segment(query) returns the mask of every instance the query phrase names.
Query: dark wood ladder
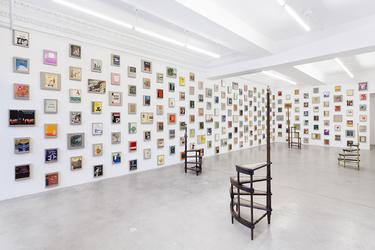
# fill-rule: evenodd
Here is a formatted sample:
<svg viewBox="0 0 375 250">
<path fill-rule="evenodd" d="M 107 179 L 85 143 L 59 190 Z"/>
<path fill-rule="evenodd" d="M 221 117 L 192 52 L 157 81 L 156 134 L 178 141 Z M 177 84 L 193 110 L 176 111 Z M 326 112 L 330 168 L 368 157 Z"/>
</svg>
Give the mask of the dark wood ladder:
<svg viewBox="0 0 375 250">
<path fill-rule="evenodd" d="M 184 134 L 185 140 L 185 145 L 184 158 L 185 172 L 186 174 L 188 170 L 193 171 L 195 172 L 197 176 L 201 173 L 202 173 L 202 156 L 203 158 L 202 150 L 198 149 L 192 149 L 188 150 L 187 147 L 187 127 L 185 124 L 185 136 Z"/>
</svg>

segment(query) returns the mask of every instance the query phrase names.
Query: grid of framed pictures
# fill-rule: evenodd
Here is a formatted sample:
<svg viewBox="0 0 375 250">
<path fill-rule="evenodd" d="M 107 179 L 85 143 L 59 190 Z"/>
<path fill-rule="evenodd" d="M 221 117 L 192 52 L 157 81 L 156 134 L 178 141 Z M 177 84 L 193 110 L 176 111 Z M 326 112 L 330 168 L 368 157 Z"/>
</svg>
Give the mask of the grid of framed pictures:
<svg viewBox="0 0 375 250">
<path fill-rule="evenodd" d="M 178 162 L 185 143 L 183 138 L 185 125 L 190 128 L 189 148 L 198 148 L 210 154 L 216 154 L 241 148 L 255 146 L 265 143 L 266 122 L 265 111 L 266 89 L 262 86 L 256 87 L 250 83 L 224 82 L 206 83 L 193 72 L 181 70 L 173 66 L 160 66 L 148 59 L 140 58 L 137 64 L 128 65 L 126 56 L 109 52 L 107 58 L 96 57 L 91 59 L 80 44 L 67 44 L 66 50 L 70 58 L 63 58 L 66 52 L 55 48 L 42 49 L 40 57 L 43 63 L 38 74 L 40 78 L 40 89 L 44 97 L 41 104 L 44 109 L 9 109 L 9 126 L 15 127 L 32 126 L 43 127 L 45 140 L 63 140 L 67 150 L 71 153 L 69 165 L 72 172 L 89 167 L 93 178 L 104 176 L 110 166 L 104 164 L 104 158 L 111 159 L 113 167 L 125 166 L 127 171 L 143 170 L 144 161 L 153 161 L 152 165 L 159 166 Z M 34 97 L 30 89 L 30 83 L 18 82 L 13 83 L 13 96 L 21 105 Z M 14 154 L 33 154 L 33 135 L 14 138 Z M 29 67 L 32 59 L 15 56 L 12 61 L 15 74 L 27 74 L 36 69 Z M 15 165 L 15 180 L 32 179 L 32 169 L 40 167 L 26 161 L 25 165 Z M 44 162 L 52 165 L 60 161 L 61 148 L 49 147 L 43 150 Z M 25 48 L 30 47 L 30 33 L 22 31 L 14 31 L 14 45 Z M 58 185 L 64 175 L 58 172 L 47 172 L 45 176 L 45 187 L 51 187 Z M 62 116 L 67 121 L 63 124 L 55 122 L 55 118 Z M 84 155 L 84 149 L 90 147 L 91 155 Z M 137 159 L 139 150 L 143 150 L 143 159 Z M 87 166 L 93 156 L 97 164 Z M 66 70 L 61 68 L 65 61 L 70 62 Z M 89 65 L 84 65 L 83 57 Z M 272 97 L 273 106 L 276 100 Z"/>
<path fill-rule="evenodd" d="M 290 114 L 291 126 L 296 126 L 299 130 L 304 144 L 320 145 L 340 147 L 345 147 L 353 143 L 360 143 L 361 147 L 368 148 L 368 133 L 367 129 L 368 125 L 368 82 L 361 82 L 359 83 L 330 85 L 319 87 L 306 87 L 299 89 L 289 89 L 282 91 L 278 91 L 277 98 L 277 115 L 280 119 L 276 119 L 278 140 L 284 142 L 287 137 L 287 111 L 285 104 L 291 105 Z"/>
</svg>

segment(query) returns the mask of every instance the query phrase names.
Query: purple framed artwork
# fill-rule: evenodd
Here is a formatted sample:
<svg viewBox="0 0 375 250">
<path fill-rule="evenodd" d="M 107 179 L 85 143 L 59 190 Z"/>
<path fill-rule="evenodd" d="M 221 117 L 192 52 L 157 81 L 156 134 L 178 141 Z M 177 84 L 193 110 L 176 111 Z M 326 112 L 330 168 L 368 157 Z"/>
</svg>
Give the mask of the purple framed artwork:
<svg viewBox="0 0 375 250">
<path fill-rule="evenodd" d="M 47 65 L 51 65 L 56 66 L 57 64 L 57 52 L 55 51 L 48 50 L 44 50 L 43 53 L 43 63 Z"/>
<path fill-rule="evenodd" d="M 359 91 L 367 91 L 368 89 L 368 82 L 360 82 L 358 86 L 359 86 Z"/>
</svg>

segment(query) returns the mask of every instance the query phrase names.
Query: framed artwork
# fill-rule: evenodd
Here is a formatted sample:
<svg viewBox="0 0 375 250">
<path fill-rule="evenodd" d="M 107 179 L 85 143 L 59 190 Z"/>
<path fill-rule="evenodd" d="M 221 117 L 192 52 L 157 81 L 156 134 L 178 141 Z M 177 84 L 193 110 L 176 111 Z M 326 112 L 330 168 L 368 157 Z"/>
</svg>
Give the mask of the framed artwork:
<svg viewBox="0 0 375 250">
<path fill-rule="evenodd" d="M 185 86 L 185 77 L 179 77 L 179 85 L 181 86 Z"/>
<path fill-rule="evenodd" d="M 354 96 L 354 90 L 352 89 L 348 89 L 346 92 L 347 96 Z"/>
<path fill-rule="evenodd" d="M 360 100 L 362 101 L 366 101 L 367 99 L 367 94 L 360 94 Z"/>
<path fill-rule="evenodd" d="M 53 148 L 49 149 L 45 149 L 45 163 L 50 163 L 57 162 L 58 160 L 58 149 L 56 148 Z"/>
<path fill-rule="evenodd" d="M 13 57 L 13 71 L 16 73 L 29 74 L 30 70 L 30 60 L 27 58 Z"/>
<path fill-rule="evenodd" d="M 120 85 L 121 83 L 121 75 L 120 73 L 116 73 L 112 72 L 111 75 L 111 84 L 114 85 Z"/>
<path fill-rule="evenodd" d="M 354 130 L 346 130 L 346 137 L 354 137 Z"/>
<path fill-rule="evenodd" d="M 198 135 L 197 138 L 197 143 L 200 144 L 205 144 L 206 142 L 206 136 L 204 135 Z"/>
<path fill-rule="evenodd" d="M 131 78 L 136 78 L 136 67 L 132 66 L 128 66 L 128 77 Z"/>
<path fill-rule="evenodd" d="M 29 179 L 31 175 L 31 165 L 29 164 L 22 164 L 24 165 L 19 165 L 15 166 L 15 180 L 18 181 L 22 180 Z"/>
<path fill-rule="evenodd" d="M 70 158 L 70 162 L 71 170 L 73 171 L 77 170 L 82 169 L 82 156 L 75 156 Z"/>
<path fill-rule="evenodd" d="M 72 103 L 81 103 L 82 97 L 81 92 L 82 94 L 81 89 L 69 89 L 69 102 Z"/>
<path fill-rule="evenodd" d="M 94 165 L 93 168 L 93 174 L 94 178 L 100 177 L 103 176 L 103 165 Z"/>
<path fill-rule="evenodd" d="M 176 124 L 176 122 L 177 118 L 175 113 L 169 113 L 168 116 L 168 124 L 173 125 L 171 124 Z"/>
<path fill-rule="evenodd" d="M 172 67 L 167 67 L 166 69 L 166 73 L 167 77 L 172 78 L 177 78 L 177 69 Z"/>
<path fill-rule="evenodd" d="M 57 66 L 57 52 L 55 51 L 47 50 L 43 50 L 43 62 L 46 66 L 47 65 Z"/>
<path fill-rule="evenodd" d="M 128 85 L 128 95 L 131 96 L 136 96 L 137 90 L 136 85 Z"/>
<path fill-rule="evenodd" d="M 164 123 L 162 122 L 157 122 L 157 132 L 161 132 L 164 131 Z"/>
<path fill-rule="evenodd" d="M 169 82 L 169 92 L 175 92 L 175 83 L 171 82 Z"/>
<path fill-rule="evenodd" d="M 82 69 L 79 67 L 69 67 L 69 80 L 77 81 L 81 81 L 82 79 Z"/>
<path fill-rule="evenodd" d="M 336 85 L 334 89 L 335 89 L 335 92 L 341 92 L 341 88 L 342 90 L 341 85 Z"/>
<path fill-rule="evenodd" d="M 9 110 L 9 126 L 34 126 L 36 122 L 35 119 L 35 110 Z"/>
<path fill-rule="evenodd" d="M 137 104 L 135 103 L 128 103 L 128 114 L 136 114 L 137 110 Z"/>
<path fill-rule="evenodd" d="M 122 92 L 115 92 L 109 91 L 109 105 L 112 106 L 122 106 Z"/>
<path fill-rule="evenodd" d="M 164 138 L 158 138 L 157 141 L 157 148 L 163 148 L 164 146 Z"/>
<path fill-rule="evenodd" d="M 44 99 L 44 113 L 49 114 L 56 114 L 58 111 L 58 100 L 56 99 Z"/>
<path fill-rule="evenodd" d="M 92 113 L 95 114 L 101 114 L 102 112 L 102 102 L 100 101 L 92 101 Z"/>
<path fill-rule="evenodd" d="M 157 89 L 157 98 L 162 99 L 163 97 L 163 89 Z"/>
<path fill-rule="evenodd" d="M 157 115 L 163 115 L 164 111 L 164 106 L 162 105 L 156 105 L 156 111 Z"/>
<path fill-rule="evenodd" d="M 80 149 L 84 148 L 84 133 L 68 133 L 67 136 L 67 143 L 68 149 Z"/>
<path fill-rule="evenodd" d="M 153 122 L 153 113 L 151 112 L 141 112 L 141 124 L 152 124 Z"/>
<path fill-rule="evenodd" d="M 57 186 L 59 183 L 59 173 L 57 172 L 52 172 L 54 173 L 49 173 L 45 175 L 45 187 L 47 188 Z"/>
<path fill-rule="evenodd" d="M 360 122 L 367 122 L 367 115 L 360 115 L 359 118 Z"/>
<path fill-rule="evenodd" d="M 186 111 L 185 107 L 180 107 L 180 115 L 185 115 Z"/>
<path fill-rule="evenodd" d="M 121 164 L 121 159 L 122 157 L 121 152 L 113 152 L 112 155 L 112 164 L 114 165 Z"/>
<path fill-rule="evenodd" d="M 119 112 L 112 112 L 111 115 L 112 124 L 120 124 L 121 120 L 121 113 Z"/>
<path fill-rule="evenodd" d="M 101 73 L 102 71 L 102 60 L 98 59 L 91 59 L 91 70 L 92 72 Z"/>
<path fill-rule="evenodd" d="M 50 123 L 52 124 L 45 124 L 44 127 L 44 132 L 45 138 L 55 138 L 57 137 L 58 129 L 58 124 L 54 123 Z"/>
<path fill-rule="evenodd" d="M 186 100 L 185 99 L 185 92 L 179 92 L 179 99 L 182 101 Z"/>
<path fill-rule="evenodd" d="M 121 132 L 112 132 L 111 135 L 111 143 L 114 144 L 121 144 Z"/>
<path fill-rule="evenodd" d="M 194 95 L 195 91 L 195 90 L 194 86 L 189 86 L 189 95 Z M 224 94 L 225 94 L 225 93 L 224 92 Z M 225 98 L 225 97 L 224 96 L 224 98 Z"/>
<path fill-rule="evenodd" d="M 30 98 L 30 86 L 31 85 L 27 84 L 14 83 L 13 85 L 14 99 L 21 100 L 29 100 Z"/>
<path fill-rule="evenodd" d="M 319 88 L 313 88 L 313 93 L 315 94 L 319 94 Z"/>
<path fill-rule="evenodd" d="M 105 94 L 106 90 L 106 81 L 102 80 L 92 79 L 88 79 L 88 93 L 101 94 Z"/>
<path fill-rule="evenodd" d="M 112 66 L 116 66 L 119 67 L 120 65 L 120 55 L 111 54 L 111 64 Z"/>
<path fill-rule="evenodd" d="M 160 166 L 165 164 L 165 156 L 163 155 L 158 155 L 157 158 L 157 165 Z"/>
<path fill-rule="evenodd" d="M 143 88 L 146 89 L 150 89 L 151 87 L 151 79 L 149 78 L 143 78 Z"/>
<path fill-rule="evenodd" d="M 157 83 L 163 83 L 164 79 L 164 77 L 163 73 L 156 73 L 156 74 Z"/>
<path fill-rule="evenodd" d="M 339 103 L 343 101 L 343 96 L 341 95 L 334 95 L 334 101 L 335 103 Z"/>
<path fill-rule="evenodd" d="M 130 160 L 129 163 L 129 169 L 130 171 L 134 171 L 137 170 L 137 160 Z"/>
<path fill-rule="evenodd" d="M 146 142 L 151 140 L 151 131 L 144 131 L 144 141 L 146 141 Z"/>
<path fill-rule="evenodd" d="M 103 144 L 101 143 L 96 143 L 98 144 L 93 144 L 93 155 L 94 157 L 98 156 L 102 156 L 103 152 Z"/>
<path fill-rule="evenodd" d="M 81 59 L 81 46 L 72 44 L 70 44 L 69 47 L 69 53 L 70 57 L 78 59 Z"/>
<path fill-rule="evenodd" d="M 61 75 L 59 74 L 46 72 L 42 72 L 40 73 L 41 85 L 41 89 L 45 90 L 49 90 L 60 91 L 61 87 Z"/>
<path fill-rule="evenodd" d="M 137 132 L 137 123 L 135 122 L 129 122 L 128 125 L 128 133 L 131 134 L 136 134 Z"/>
<path fill-rule="evenodd" d="M 320 104 L 320 97 L 312 97 L 312 104 Z"/>
<path fill-rule="evenodd" d="M 364 133 L 368 132 L 367 131 L 367 126 L 365 125 L 360 125 L 359 128 L 359 132 Z"/>
<path fill-rule="evenodd" d="M 143 155 L 145 160 L 146 160 L 151 158 L 151 148 L 147 148 L 143 150 Z"/>
<path fill-rule="evenodd" d="M 198 88 L 199 90 L 203 90 L 203 85 L 204 85 L 202 81 L 198 81 Z"/>
<path fill-rule="evenodd" d="M 129 141 L 129 152 L 133 152 L 137 150 L 137 141 Z"/>
<path fill-rule="evenodd" d="M 367 111 L 367 105 L 365 104 L 360 104 L 359 108 L 361 112 L 362 111 Z"/>
<path fill-rule="evenodd" d="M 27 48 L 29 47 L 30 39 L 30 34 L 27 32 L 13 29 L 13 45 Z"/>
<path fill-rule="evenodd" d="M 70 114 L 70 125 L 81 125 L 82 123 L 82 112 L 78 111 L 71 111 Z"/>
<path fill-rule="evenodd" d="M 170 129 L 169 132 L 169 139 L 174 139 L 176 135 L 176 133 L 175 129 Z"/>
<path fill-rule="evenodd" d="M 168 98 L 168 107 L 170 108 L 174 108 L 175 106 L 175 98 Z"/>
<path fill-rule="evenodd" d="M 21 137 L 19 138 L 15 138 L 14 141 L 14 153 L 17 154 L 23 154 L 28 153 L 30 152 L 31 144 L 31 138 L 29 137 Z"/>
<path fill-rule="evenodd" d="M 174 155 L 176 152 L 176 148 L 174 145 L 169 147 L 169 151 L 170 155 Z"/>
<path fill-rule="evenodd" d="M 92 135 L 97 136 L 101 136 L 103 133 L 103 123 L 92 123 Z"/>
<path fill-rule="evenodd" d="M 143 98 L 143 105 L 146 106 L 150 106 L 151 104 L 151 97 L 148 95 L 144 95 Z"/>
<path fill-rule="evenodd" d="M 368 82 L 360 82 L 359 84 L 358 82 L 358 87 L 359 91 L 367 91 L 368 89 Z"/>
<path fill-rule="evenodd" d="M 367 141 L 367 137 L 365 136 L 360 136 L 359 138 L 359 142 L 362 143 L 366 143 Z"/>
<path fill-rule="evenodd" d="M 190 72 L 189 75 L 189 81 L 190 81 L 194 82 L 195 80 L 195 73 Z"/>
<path fill-rule="evenodd" d="M 141 69 L 143 73 L 150 73 L 151 75 L 152 71 L 152 62 L 150 61 L 142 60 L 141 63 L 142 66 Z"/>
</svg>

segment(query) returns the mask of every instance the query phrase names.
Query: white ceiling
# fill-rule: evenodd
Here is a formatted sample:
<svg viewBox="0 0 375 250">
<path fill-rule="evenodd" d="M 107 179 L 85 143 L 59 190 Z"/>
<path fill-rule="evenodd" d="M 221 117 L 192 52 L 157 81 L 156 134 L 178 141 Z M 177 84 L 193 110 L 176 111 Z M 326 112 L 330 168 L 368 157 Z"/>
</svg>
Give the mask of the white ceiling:
<svg viewBox="0 0 375 250">
<path fill-rule="evenodd" d="M 234 1 L 222 0 L 86 0 L 77 1 L 66 0 L 136 26 L 146 28 L 156 33 L 181 41 L 186 41 L 195 46 L 220 54 L 221 58 L 217 59 L 181 48 L 112 24 L 107 22 L 58 5 L 51 0 L 21 0 L 17 2 L 24 2 L 47 10 L 85 21 L 93 25 L 98 25 L 120 33 L 124 36 L 122 44 L 132 41 L 132 49 L 137 50 L 141 53 L 146 53 L 194 66 L 203 70 L 209 70 L 228 65 L 262 59 L 268 56 L 287 55 L 290 50 L 319 42 L 324 42 L 325 40 L 365 25 L 375 23 L 375 0 L 286 0 L 286 3 L 294 9 L 311 27 L 311 32 L 305 32 L 287 13 L 275 0 L 238 0 Z M 266 70 L 273 70 L 301 84 L 322 84 L 328 75 L 344 73 L 340 67 L 332 60 L 313 62 L 307 61 L 302 65 L 290 65 L 285 58 L 283 65 L 271 66 Z M 355 73 L 370 69 L 375 69 L 375 53 L 353 56 L 354 50 L 351 55 L 340 56 L 345 65 Z M 245 78 L 263 82 L 270 82 L 275 80 L 266 77 L 261 73 L 250 75 L 244 75 Z M 366 39 L 365 35 L 357 39 Z M 82 33 L 87 30 L 82 29 Z"/>
</svg>

